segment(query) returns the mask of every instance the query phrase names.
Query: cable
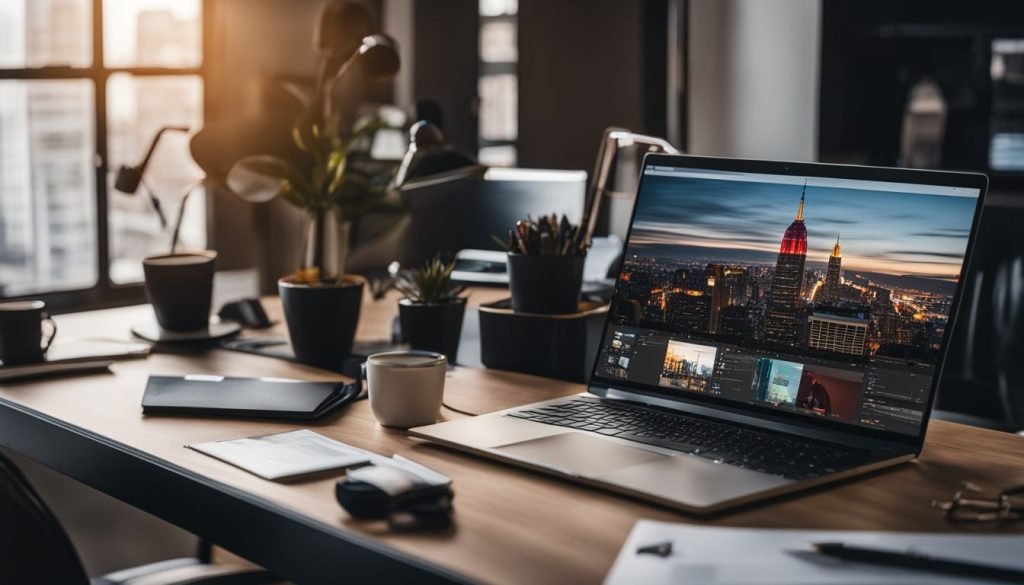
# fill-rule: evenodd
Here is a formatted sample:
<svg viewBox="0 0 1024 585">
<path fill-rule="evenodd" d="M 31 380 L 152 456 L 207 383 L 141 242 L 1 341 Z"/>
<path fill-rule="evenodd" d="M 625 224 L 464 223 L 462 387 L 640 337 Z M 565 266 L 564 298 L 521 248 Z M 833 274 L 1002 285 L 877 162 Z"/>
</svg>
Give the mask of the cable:
<svg viewBox="0 0 1024 585">
<path fill-rule="evenodd" d="M 167 220 L 160 201 L 143 178 L 140 182 L 148 197 L 154 210 L 158 217 L 162 229 L 167 229 Z"/>
<path fill-rule="evenodd" d="M 442 406 L 452 411 L 457 413 L 462 414 L 469 416 L 480 416 L 476 413 L 470 412 L 450 406 L 447 402 L 442 401 Z"/>
</svg>

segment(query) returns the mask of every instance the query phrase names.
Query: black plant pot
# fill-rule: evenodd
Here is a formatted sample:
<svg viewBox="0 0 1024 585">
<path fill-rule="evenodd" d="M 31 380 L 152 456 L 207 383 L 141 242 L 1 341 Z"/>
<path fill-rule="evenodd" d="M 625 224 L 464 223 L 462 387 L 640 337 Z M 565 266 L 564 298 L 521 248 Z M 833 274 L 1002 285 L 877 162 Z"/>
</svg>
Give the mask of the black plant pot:
<svg viewBox="0 0 1024 585">
<path fill-rule="evenodd" d="M 365 281 L 354 277 L 346 277 L 340 283 L 310 285 L 293 282 L 286 278 L 279 280 L 279 292 L 292 346 L 296 359 L 301 363 L 335 371 L 341 368 L 346 357 L 350 355 L 359 319 Z"/>
<path fill-rule="evenodd" d="M 454 301 L 445 303 L 415 303 L 407 299 L 400 299 L 399 304 L 399 313 L 402 337 L 413 349 L 443 353 L 447 358 L 449 363 L 456 363 L 466 304 L 464 297 Z"/>
<path fill-rule="evenodd" d="M 508 254 L 508 271 L 510 282 L 511 304 L 513 309 L 518 312 L 540 314 L 566 314 L 576 312 L 581 295 L 585 255 L 555 256 L 535 256 L 516 254 Z"/>
</svg>

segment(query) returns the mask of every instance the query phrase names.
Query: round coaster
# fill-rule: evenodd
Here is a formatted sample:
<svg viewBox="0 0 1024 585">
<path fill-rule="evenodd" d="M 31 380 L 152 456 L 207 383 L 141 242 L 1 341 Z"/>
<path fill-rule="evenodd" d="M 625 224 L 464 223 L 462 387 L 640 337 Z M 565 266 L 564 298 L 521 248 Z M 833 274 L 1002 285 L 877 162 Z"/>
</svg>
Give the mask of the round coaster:
<svg viewBox="0 0 1024 585">
<path fill-rule="evenodd" d="M 204 341 L 210 341 L 228 337 L 237 333 L 241 330 L 241 325 L 233 321 L 211 321 L 207 328 L 198 330 L 185 332 L 169 331 L 162 329 L 155 320 L 133 326 L 132 333 L 141 338 L 152 342 L 163 343 Z"/>
</svg>

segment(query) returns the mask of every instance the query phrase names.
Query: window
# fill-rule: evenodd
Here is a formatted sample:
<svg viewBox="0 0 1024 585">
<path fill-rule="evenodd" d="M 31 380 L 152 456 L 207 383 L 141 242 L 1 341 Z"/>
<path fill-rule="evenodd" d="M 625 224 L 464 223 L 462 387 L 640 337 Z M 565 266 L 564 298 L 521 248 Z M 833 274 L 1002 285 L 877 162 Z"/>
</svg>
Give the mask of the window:
<svg viewBox="0 0 1024 585">
<path fill-rule="evenodd" d="M 479 9 L 481 21 L 480 28 L 480 66 L 479 89 L 480 108 L 479 117 L 480 146 L 478 154 L 479 161 L 483 164 L 499 166 L 515 166 L 517 158 L 516 142 L 518 134 L 518 80 L 517 71 L 518 53 L 516 16 L 518 9 L 518 0 L 480 0 Z"/>
<path fill-rule="evenodd" d="M 156 130 L 165 125 L 187 126 L 197 132 L 203 120 L 202 38 L 203 0 L 0 0 L 0 297 L 33 295 L 53 300 L 62 307 L 112 303 L 141 299 L 142 257 L 168 249 L 170 226 L 163 226 L 142 189 L 149 189 L 160 199 L 169 223 L 173 223 L 182 190 L 202 176 L 188 153 L 188 134 L 166 133 L 152 157 L 139 193 L 130 196 L 113 190 L 115 172 L 122 165 L 138 165 Z M 205 206 L 199 191 L 190 198 L 182 229 L 182 247 L 203 248 L 206 240 Z"/>
<path fill-rule="evenodd" d="M 992 43 L 991 77 L 993 85 L 992 98 L 992 111 L 990 125 L 990 142 L 989 163 L 991 170 L 1016 172 L 1024 171 L 1024 39 L 994 39 Z"/>
</svg>

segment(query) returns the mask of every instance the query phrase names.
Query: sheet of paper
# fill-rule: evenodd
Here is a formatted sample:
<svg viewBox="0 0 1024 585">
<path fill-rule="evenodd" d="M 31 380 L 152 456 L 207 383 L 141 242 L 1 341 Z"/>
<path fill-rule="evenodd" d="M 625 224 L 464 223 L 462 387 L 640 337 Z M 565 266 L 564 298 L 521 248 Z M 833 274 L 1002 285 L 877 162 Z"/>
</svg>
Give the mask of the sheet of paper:
<svg viewBox="0 0 1024 585">
<path fill-rule="evenodd" d="M 320 472 L 343 469 L 371 461 L 371 454 L 326 437 L 307 429 L 247 438 L 190 445 L 187 447 L 221 460 L 269 480 L 277 480 Z"/>
<path fill-rule="evenodd" d="M 884 567 L 825 558 L 812 552 L 811 542 L 835 541 L 902 552 L 911 549 L 931 556 L 1024 570 L 1024 535 L 997 535 L 912 533 L 850 531 L 810 531 L 708 527 L 640 520 L 634 527 L 606 580 L 606 585 L 626 585 L 640 583 L 651 585 L 675 583 L 729 585 L 837 584 L 866 585 L 884 584 L 901 585 L 922 584 L 951 585 L 989 583 L 975 578 L 948 577 L 931 573 Z M 664 558 L 653 555 L 637 555 L 637 548 L 667 541 L 672 542 L 673 553 Z"/>
</svg>

